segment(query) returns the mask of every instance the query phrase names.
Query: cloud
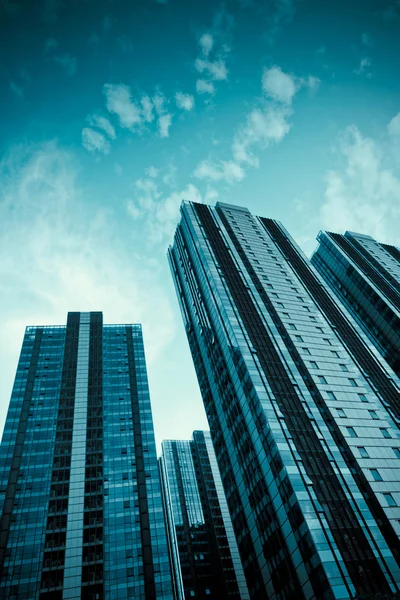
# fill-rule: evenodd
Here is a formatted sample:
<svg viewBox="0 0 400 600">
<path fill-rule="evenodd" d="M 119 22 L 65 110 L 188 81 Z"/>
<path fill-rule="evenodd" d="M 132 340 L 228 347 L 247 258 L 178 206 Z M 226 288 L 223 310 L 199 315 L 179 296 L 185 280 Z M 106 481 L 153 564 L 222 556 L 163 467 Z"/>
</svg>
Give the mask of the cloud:
<svg viewBox="0 0 400 600">
<path fill-rule="evenodd" d="M 179 108 L 185 111 L 189 111 L 193 109 L 194 105 L 194 98 L 192 95 L 179 92 L 178 91 L 175 95 L 175 100 L 178 108 Z"/>
<path fill-rule="evenodd" d="M 369 47 L 372 46 L 372 41 L 370 36 L 367 32 L 363 32 L 361 38 L 362 42 L 364 45 Z"/>
<path fill-rule="evenodd" d="M 142 115 L 145 122 L 152 122 L 154 118 L 153 109 L 154 109 L 154 105 L 151 99 L 146 95 L 143 95 L 140 101 L 141 105 Z"/>
<path fill-rule="evenodd" d="M 140 218 L 142 214 L 142 212 L 135 204 L 133 200 L 129 199 L 126 202 L 126 208 L 129 216 L 134 220 L 136 220 Z"/>
<path fill-rule="evenodd" d="M 145 171 L 148 176 L 152 178 L 156 178 L 158 175 L 158 169 L 155 167 L 151 165 Z"/>
<path fill-rule="evenodd" d="M 203 33 L 199 40 L 199 44 L 201 48 L 202 53 L 206 56 L 208 56 L 212 49 L 214 44 L 214 40 L 212 35 L 208 33 Z"/>
<path fill-rule="evenodd" d="M 200 94 L 207 94 L 214 95 L 215 93 L 215 87 L 213 83 L 205 80 L 204 79 L 200 79 L 196 81 L 196 91 Z"/>
<path fill-rule="evenodd" d="M 88 118 L 90 125 L 98 128 L 103 130 L 111 139 L 115 139 L 116 137 L 115 129 L 114 128 L 108 119 L 102 116 L 98 115 L 92 115 Z"/>
<path fill-rule="evenodd" d="M 353 70 L 354 73 L 358 75 L 366 74 L 367 77 L 371 77 L 371 73 L 368 70 L 371 65 L 371 61 L 369 57 L 365 57 L 361 59 L 360 64 L 358 68 Z"/>
<path fill-rule="evenodd" d="M 133 51 L 134 47 L 132 42 L 127 35 L 123 34 L 119 35 L 121 36 L 118 36 L 115 42 L 117 48 L 121 50 L 121 51 L 125 53 L 129 53 Z"/>
<path fill-rule="evenodd" d="M 89 151 L 96 151 L 100 152 L 104 154 L 108 154 L 110 150 L 110 144 L 106 138 L 103 134 L 91 128 L 83 128 L 82 133 L 82 145 Z"/>
<path fill-rule="evenodd" d="M 141 123 L 142 119 L 140 109 L 137 104 L 132 101 L 130 89 L 128 86 L 120 84 L 106 84 L 103 89 L 103 91 L 106 97 L 106 104 L 108 111 L 118 116 L 121 127 L 131 129 L 135 126 Z"/>
<path fill-rule="evenodd" d="M 78 158 L 54 142 L 37 145 L 12 148 L 0 164 L 0 308 L 0 376 L 2 382 L 0 408 L 5 415 L 25 325 L 65 323 L 67 311 L 103 310 L 106 323 L 142 323 L 145 332 L 147 361 L 151 365 L 173 339 L 175 328 L 174 313 L 160 280 L 165 269 L 164 256 L 162 262 L 139 253 L 137 244 L 126 244 L 113 211 L 109 211 L 99 197 L 93 205 L 87 203 L 87 189 L 80 186 Z"/>
<path fill-rule="evenodd" d="M 248 163 L 249 165 L 258 167 L 259 163 L 259 159 L 255 153 L 255 149 L 263 149 L 274 143 L 279 143 L 288 133 L 291 127 L 287 120 L 290 111 L 284 107 L 275 107 L 268 104 L 261 108 L 256 108 L 251 111 L 247 117 L 245 125 L 239 128 L 234 137 L 232 148 L 234 159 L 240 163 Z"/>
<path fill-rule="evenodd" d="M 321 80 L 315 76 L 309 75 L 307 79 L 304 81 L 306 81 L 305 86 L 306 84 L 309 89 L 311 94 L 313 94 L 319 89 L 321 82 Z"/>
<path fill-rule="evenodd" d="M 172 121 L 172 115 L 168 113 L 159 117 L 158 122 L 158 128 L 160 137 L 163 138 L 169 137 L 169 131 Z"/>
<path fill-rule="evenodd" d="M 212 80 L 226 80 L 228 77 L 228 73 L 225 62 L 224 60 L 220 59 L 213 61 L 206 60 L 198 58 L 195 63 L 195 67 L 197 71 L 201 73 L 206 72 Z"/>
<path fill-rule="evenodd" d="M 400 136 L 400 111 L 396 116 L 392 118 L 387 127 L 388 131 L 391 136 Z"/>
<path fill-rule="evenodd" d="M 380 145 L 372 139 L 364 136 L 354 124 L 346 129 L 339 139 L 337 148 L 339 157 L 343 164 L 343 168 L 329 171 L 325 178 L 326 189 L 324 202 L 321 209 L 321 217 L 323 226 L 331 231 L 342 232 L 347 229 L 369 234 L 378 239 L 385 240 L 389 243 L 398 243 L 398 225 L 400 218 L 400 180 L 393 170 L 388 167 L 389 157 L 385 155 L 384 147 Z"/>
<path fill-rule="evenodd" d="M 72 76 L 76 74 L 77 70 L 77 61 L 76 57 L 67 52 L 63 54 L 54 56 L 54 61 L 59 64 L 64 68 L 67 75 Z"/>
<path fill-rule="evenodd" d="M 245 177 L 245 173 L 242 167 L 237 162 L 231 161 L 227 161 L 213 162 L 209 160 L 204 160 L 197 166 L 193 174 L 196 178 L 203 179 L 208 179 L 215 182 L 223 180 L 229 183 L 234 183 L 240 181 Z"/>
<path fill-rule="evenodd" d="M 298 90 L 299 86 L 294 77 L 287 73 L 284 73 L 281 68 L 277 66 L 272 67 L 264 70 L 262 78 L 262 89 L 267 95 L 273 99 L 288 105 L 290 105 L 294 96 Z"/>
<path fill-rule="evenodd" d="M 21 98 L 23 98 L 24 94 L 23 88 L 22 87 L 17 85 L 15 82 L 11 81 L 10 82 L 10 88 L 13 93 L 18 97 Z"/>
</svg>

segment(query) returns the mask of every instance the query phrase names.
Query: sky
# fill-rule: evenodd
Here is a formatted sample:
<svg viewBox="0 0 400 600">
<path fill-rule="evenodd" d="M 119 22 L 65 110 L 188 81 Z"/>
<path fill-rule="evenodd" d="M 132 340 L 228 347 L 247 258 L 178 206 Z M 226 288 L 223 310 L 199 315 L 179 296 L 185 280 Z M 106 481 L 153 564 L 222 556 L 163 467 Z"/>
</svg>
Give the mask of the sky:
<svg viewBox="0 0 400 600">
<path fill-rule="evenodd" d="M 190 438 L 193 430 L 208 428 L 166 255 L 179 219 L 179 207 L 182 199 L 211 203 L 223 201 L 248 207 L 253 213 L 280 220 L 309 256 L 314 250 L 319 229 L 343 232 L 347 229 L 369 234 L 384 242 L 400 245 L 400 0 L 389 0 L 141 0 L 0 0 L 0 430 L 4 423 L 25 326 L 43 324 L 65 325 L 67 311 L 103 310 L 105 323 L 142 323 L 156 436 L 158 448 L 162 439 Z"/>
</svg>

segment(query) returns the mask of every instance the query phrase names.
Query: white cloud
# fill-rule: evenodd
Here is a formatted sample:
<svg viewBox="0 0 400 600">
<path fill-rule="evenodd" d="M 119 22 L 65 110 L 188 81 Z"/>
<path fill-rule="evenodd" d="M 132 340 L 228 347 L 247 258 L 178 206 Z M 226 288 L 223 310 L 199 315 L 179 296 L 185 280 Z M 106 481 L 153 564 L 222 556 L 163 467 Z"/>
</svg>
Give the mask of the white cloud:
<svg viewBox="0 0 400 600">
<path fill-rule="evenodd" d="M 152 122 L 154 118 L 153 110 L 154 108 L 153 102 L 151 100 L 147 95 L 143 95 L 140 101 L 142 109 L 142 113 L 143 117 L 146 122 Z"/>
<path fill-rule="evenodd" d="M 89 118 L 89 124 L 94 127 L 96 127 L 103 130 L 111 139 L 115 139 L 116 137 L 115 129 L 108 119 L 100 115 L 91 115 Z"/>
<path fill-rule="evenodd" d="M 205 56 L 208 56 L 212 49 L 214 44 L 214 40 L 212 35 L 208 33 L 204 33 L 200 38 L 199 42 L 202 52 Z"/>
<path fill-rule="evenodd" d="M 77 70 L 77 61 L 76 57 L 67 52 L 63 54 L 54 56 L 54 61 L 62 66 L 68 76 L 72 76 L 76 74 Z"/>
<path fill-rule="evenodd" d="M 229 183 L 234 183 L 242 180 L 246 174 L 243 169 L 237 162 L 231 161 L 226 161 L 214 162 L 210 160 L 204 160 L 198 164 L 193 174 L 196 178 L 203 179 L 207 179 L 215 182 L 223 180 Z"/>
<path fill-rule="evenodd" d="M 158 176 L 158 169 L 155 167 L 151 165 L 145 171 L 148 176 L 148 177 L 155 178 Z"/>
<path fill-rule="evenodd" d="M 117 115 L 119 119 L 121 127 L 132 129 L 136 125 L 140 124 L 142 120 L 140 110 L 137 104 L 132 101 L 129 87 L 122 84 L 106 84 L 103 89 L 106 99 L 106 104 L 108 111 Z"/>
<path fill-rule="evenodd" d="M 170 112 L 159 117 L 158 121 L 158 125 L 159 133 L 160 137 L 163 138 L 169 137 L 169 130 L 172 123 L 172 114 L 171 116 Z"/>
<path fill-rule="evenodd" d="M 133 200 L 129 199 L 126 202 L 126 208 L 129 215 L 133 220 L 137 220 L 142 215 L 142 211 L 136 206 Z"/>
<path fill-rule="evenodd" d="M 179 92 L 178 91 L 175 95 L 175 100 L 178 107 L 179 108 L 183 110 L 188 111 L 192 110 L 194 106 L 194 98 L 192 95 Z"/>
<path fill-rule="evenodd" d="M 339 141 L 339 155 L 344 163 L 343 168 L 329 171 L 325 179 L 326 183 L 325 200 L 321 209 L 321 217 L 324 227 L 332 231 L 342 232 L 347 229 L 358 231 L 369 234 L 378 239 L 385 240 L 390 243 L 398 243 L 398 225 L 400 218 L 400 178 L 395 174 L 394 170 L 387 167 L 388 159 L 385 155 L 383 147 L 370 138 L 364 137 L 355 125 L 347 128 Z"/>
<path fill-rule="evenodd" d="M 397 115 L 392 118 L 387 127 L 389 134 L 393 136 L 400 136 L 400 111 Z"/>
<path fill-rule="evenodd" d="M 372 76 L 368 69 L 371 65 L 371 59 L 368 57 L 366 57 L 361 59 L 360 64 L 358 68 L 353 70 L 354 73 L 358 75 L 366 74 L 367 78 L 368 77 Z"/>
<path fill-rule="evenodd" d="M 108 154 L 110 150 L 110 145 L 108 141 L 105 136 L 101 133 L 91 128 L 83 128 L 82 133 L 82 145 L 89 151 L 96 151 L 100 152 L 104 154 Z"/>
<path fill-rule="evenodd" d="M 200 79 L 196 81 L 196 91 L 200 94 L 207 94 L 214 95 L 215 93 L 215 87 L 213 83 L 205 80 L 204 79 Z"/>
<path fill-rule="evenodd" d="M 165 271 L 164 257 L 160 260 L 137 253 L 138 244 L 128 244 L 123 240 L 113 212 L 102 206 L 102 200 L 98 198 L 88 206 L 86 189 L 82 189 L 78 180 L 79 165 L 73 154 L 53 143 L 13 148 L 0 164 L 0 338 L 0 378 L 2 382 L 0 404 L 4 416 L 7 407 L 25 325 L 65 323 L 67 311 L 104 310 L 105 323 L 142 323 L 145 334 L 147 359 L 150 366 L 172 340 L 175 328 L 173 313 L 167 294 L 159 281 Z"/>
<path fill-rule="evenodd" d="M 372 41 L 369 34 L 367 32 L 363 32 L 361 37 L 362 41 L 362 43 L 366 46 L 372 46 Z"/>
<path fill-rule="evenodd" d="M 284 73 L 279 66 L 274 66 L 269 69 L 264 69 L 262 80 L 262 87 L 264 92 L 273 99 L 288 105 L 291 104 L 294 96 L 298 90 L 299 85 L 295 77 L 287 73 Z"/>
<path fill-rule="evenodd" d="M 164 114 L 165 110 L 165 104 L 167 103 L 167 99 L 166 98 L 162 93 L 158 92 L 152 99 L 154 104 L 157 115 L 161 115 Z"/>
<path fill-rule="evenodd" d="M 307 79 L 305 84 L 307 85 L 311 93 L 312 94 L 316 92 L 319 88 L 321 83 L 321 80 L 315 76 L 309 75 Z"/>
<path fill-rule="evenodd" d="M 201 73 L 206 72 L 212 80 L 226 80 L 228 76 L 228 72 L 226 66 L 225 61 L 221 59 L 213 61 L 198 58 L 195 63 L 195 67 L 197 71 Z"/>
<path fill-rule="evenodd" d="M 268 104 L 265 107 L 253 109 L 249 114 L 245 125 L 239 128 L 234 137 L 232 146 L 233 156 L 236 161 L 246 163 L 253 166 L 258 166 L 259 162 L 258 156 L 253 152 L 257 149 L 262 149 L 267 147 L 272 143 L 279 143 L 288 133 L 291 126 L 286 119 L 291 112 L 284 107 L 275 107 Z"/>
</svg>

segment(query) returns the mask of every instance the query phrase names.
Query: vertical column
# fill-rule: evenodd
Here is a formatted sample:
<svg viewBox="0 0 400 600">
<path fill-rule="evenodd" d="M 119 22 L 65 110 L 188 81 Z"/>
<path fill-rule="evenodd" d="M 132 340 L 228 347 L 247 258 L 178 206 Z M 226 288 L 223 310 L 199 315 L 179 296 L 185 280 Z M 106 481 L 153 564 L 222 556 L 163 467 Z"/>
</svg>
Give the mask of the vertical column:
<svg viewBox="0 0 400 600">
<path fill-rule="evenodd" d="M 66 541 L 63 596 L 64 600 L 76 599 L 81 597 L 82 574 L 82 548 L 84 513 L 85 467 L 87 417 L 88 393 L 89 361 L 90 313 L 81 313 L 80 318 L 75 395 L 75 407 L 74 411 L 70 481 Z"/>
</svg>

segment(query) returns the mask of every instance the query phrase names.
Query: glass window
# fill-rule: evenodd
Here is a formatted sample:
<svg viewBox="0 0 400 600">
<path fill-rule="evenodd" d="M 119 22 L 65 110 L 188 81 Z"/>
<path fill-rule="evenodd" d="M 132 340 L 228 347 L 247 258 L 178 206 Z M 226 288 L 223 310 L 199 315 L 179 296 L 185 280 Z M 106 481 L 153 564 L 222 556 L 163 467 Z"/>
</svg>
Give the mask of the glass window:
<svg viewBox="0 0 400 600">
<path fill-rule="evenodd" d="M 305 354 L 310 355 L 311 355 L 311 353 L 309 349 L 307 348 L 302 348 L 302 350 Z"/>
<path fill-rule="evenodd" d="M 342 417 L 346 417 L 345 411 L 341 408 L 337 408 L 337 410 L 338 416 Z"/>
<path fill-rule="evenodd" d="M 383 493 L 383 495 L 389 507 L 390 506 L 397 506 L 397 504 L 394 498 L 391 493 Z"/>
<path fill-rule="evenodd" d="M 314 361 L 310 361 L 310 363 L 309 363 L 312 368 L 318 369 L 318 366 L 316 362 Z"/>
<path fill-rule="evenodd" d="M 394 453 L 397 458 L 400 458 L 400 448 L 393 448 Z"/>
<path fill-rule="evenodd" d="M 377 419 L 379 418 L 376 412 L 377 411 L 372 410 L 370 410 L 368 411 L 371 417 L 376 420 Z"/>
<path fill-rule="evenodd" d="M 364 395 L 366 394 L 358 394 L 361 401 L 364 402 L 368 402 L 368 400 L 366 396 Z"/>
<path fill-rule="evenodd" d="M 385 428 L 380 428 L 381 434 L 382 432 L 383 437 L 388 438 L 392 437 L 391 436 L 389 431 Z"/>
<path fill-rule="evenodd" d="M 374 480 L 377 481 L 382 481 L 382 478 L 378 470 L 376 469 L 370 469 L 371 474 Z"/>
<path fill-rule="evenodd" d="M 359 452 L 361 457 L 365 458 L 369 457 L 369 455 L 365 447 L 358 447 Z"/>
<path fill-rule="evenodd" d="M 358 436 L 354 428 L 352 427 L 346 427 L 348 433 L 350 437 L 358 437 Z"/>
<path fill-rule="evenodd" d="M 340 366 L 341 371 L 346 372 L 348 372 L 349 371 L 346 365 L 344 364 L 339 364 L 339 368 Z"/>
<path fill-rule="evenodd" d="M 350 385 L 354 387 L 357 387 L 357 383 L 355 379 L 349 379 Z"/>
<path fill-rule="evenodd" d="M 319 382 L 323 384 L 326 384 L 327 382 L 324 376 L 318 376 Z"/>
<path fill-rule="evenodd" d="M 328 398 L 331 400 L 336 400 L 336 398 L 335 394 L 331 391 L 327 391 Z"/>
<path fill-rule="evenodd" d="M 296 341 L 302 342 L 304 341 L 302 337 L 303 336 L 297 335 L 295 337 Z"/>
</svg>

